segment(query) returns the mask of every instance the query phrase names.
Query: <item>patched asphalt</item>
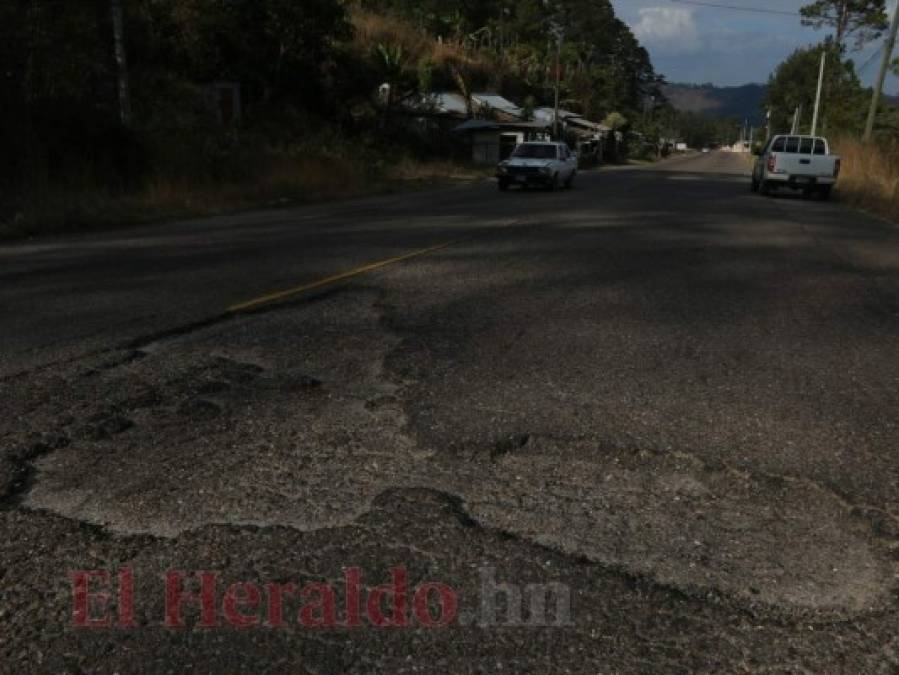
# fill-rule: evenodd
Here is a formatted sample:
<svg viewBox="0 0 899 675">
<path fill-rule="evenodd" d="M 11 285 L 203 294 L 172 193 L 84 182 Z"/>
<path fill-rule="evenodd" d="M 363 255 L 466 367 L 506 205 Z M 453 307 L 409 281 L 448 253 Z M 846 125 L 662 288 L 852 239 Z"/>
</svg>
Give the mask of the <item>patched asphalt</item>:
<svg viewBox="0 0 899 675">
<path fill-rule="evenodd" d="M 893 673 L 898 666 L 899 478 L 899 228 L 833 203 L 750 195 L 744 158 L 717 153 L 644 167 L 585 173 L 572 192 L 499 193 L 488 183 L 311 208 L 271 211 L 70 239 L 54 238 L 0 248 L 0 301 L 9 320 L 0 325 L 0 520 L 0 671 L 19 672 L 801 672 Z M 412 585 L 435 580 L 455 590 L 460 614 L 449 627 L 352 628 L 264 627 L 237 630 L 222 617 L 221 597 L 230 582 L 340 584 L 347 568 L 362 569 L 366 588 L 386 583 L 397 566 L 406 569 Z M 135 627 L 81 630 L 73 625 L 72 570 L 134 570 Z M 220 572 L 218 628 L 198 629 L 199 613 L 188 608 L 186 629 L 164 628 L 164 575 L 171 570 Z M 562 589 L 570 604 L 537 625 L 511 625 L 505 605 L 495 625 L 481 617 L 486 576 L 519 588 Z M 451 240 L 455 245 L 246 313 L 227 313 L 234 304 Z"/>
</svg>

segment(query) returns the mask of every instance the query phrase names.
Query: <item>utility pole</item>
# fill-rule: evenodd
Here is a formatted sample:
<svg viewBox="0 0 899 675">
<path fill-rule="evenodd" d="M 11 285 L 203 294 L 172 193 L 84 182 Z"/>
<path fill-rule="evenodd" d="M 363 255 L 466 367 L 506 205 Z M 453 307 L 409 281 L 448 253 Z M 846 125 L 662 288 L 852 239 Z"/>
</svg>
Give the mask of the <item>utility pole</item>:
<svg viewBox="0 0 899 675">
<path fill-rule="evenodd" d="M 555 89 L 554 118 L 554 138 L 557 142 L 560 138 L 560 123 L 559 119 L 560 109 L 560 96 L 561 74 L 561 58 L 562 36 L 561 31 L 557 36 L 556 70 Z"/>
<path fill-rule="evenodd" d="M 796 135 L 799 131 L 799 127 L 802 114 L 802 105 L 800 104 L 796 109 L 794 114 L 791 132 L 792 135 Z"/>
<path fill-rule="evenodd" d="M 129 81 L 127 59 L 125 47 L 123 14 L 121 0 L 110 0 L 114 39 L 114 50 L 118 76 L 118 95 L 120 111 L 120 118 L 123 126 L 128 127 L 131 121 L 131 111 Z"/>
<path fill-rule="evenodd" d="M 821 99 L 825 72 L 827 50 L 826 45 L 822 52 L 819 76 L 812 126 L 811 131 L 812 136 L 816 136 L 819 117 Z"/>
<path fill-rule="evenodd" d="M 886 43 L 881 66 L 875 86 L 865 131 L 864 138 L 865 143 L 870 142 L 872 137 L 877 110 L 879 106 L 881 96 L 885 79 L 892 57 L 899 32 L 899 6 L 897 6 L 892 22 L 890 33 Z"/>
</svg>

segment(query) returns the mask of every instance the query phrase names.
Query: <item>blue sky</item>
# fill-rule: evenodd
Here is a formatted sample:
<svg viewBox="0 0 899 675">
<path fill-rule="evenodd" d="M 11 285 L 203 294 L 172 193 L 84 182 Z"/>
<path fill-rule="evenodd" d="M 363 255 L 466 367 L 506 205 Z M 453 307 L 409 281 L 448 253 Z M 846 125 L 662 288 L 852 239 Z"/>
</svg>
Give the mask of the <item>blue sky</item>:
<svg viewBox="0 0 899 675">
<path fill-rule="evenodd" d="M 619 17 L 630 25 L 641 42 L 650 52 L 657 71 L 665 75 L 670 82 L 711 83 L 723 86 L 731 86 L 754 82 L 765 82 L 773 68 L 795 49 L 821 40 L 827 33 L 801 26 L 798 10 L 810 0 L 708 0 L 720 4 L 797 13 L 796 17 L 745 12 L 691 5 L 671 0 L 612 0 Z M 879 57 L 872 60 L 861 73 L 866 82 L 873 80 L 879 65 Z M 860 67 L 878 48 L 879 44 L 853 56 Z M 890 76 L 885 89 L 890 93 L 899 92 L 899 79 Z M 897 0 L 890 0 L 889 5 L 894 8 Z"/>
</svg>

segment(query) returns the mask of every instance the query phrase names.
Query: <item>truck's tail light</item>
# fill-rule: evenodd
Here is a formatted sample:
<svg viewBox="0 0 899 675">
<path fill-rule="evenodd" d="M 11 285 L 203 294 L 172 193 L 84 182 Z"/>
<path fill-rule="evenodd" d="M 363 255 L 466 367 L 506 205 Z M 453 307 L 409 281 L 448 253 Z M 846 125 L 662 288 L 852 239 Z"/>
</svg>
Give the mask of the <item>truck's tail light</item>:
<svg viewBox="0 0 899 675">
<path fill-rule="evenodd" d="M 835 162 L 834 169 L 834 178 L 838 178 L 840 174 L 841 170 L 841 159 L 837 159 Z"/>
<path fill-rule="evenodd" d="M 767 163 L 767 170 L 773 173 L 776 169 L 777 156 L 774 154 L 770 154 Z"/>
</svg>

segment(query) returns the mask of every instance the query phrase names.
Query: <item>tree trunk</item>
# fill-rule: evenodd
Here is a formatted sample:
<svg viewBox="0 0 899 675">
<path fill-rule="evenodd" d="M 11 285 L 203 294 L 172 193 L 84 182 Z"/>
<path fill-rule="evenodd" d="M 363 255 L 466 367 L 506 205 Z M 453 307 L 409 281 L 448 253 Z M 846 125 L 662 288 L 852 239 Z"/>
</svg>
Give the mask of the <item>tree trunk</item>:
<svg viewBox="0 0 899 675">
<path fill-rule="evenodd" d="M 121 121 L 124 127 L 130 126 L 131 120 L 131 108 L 128 69 L 124 35 L 124 24 L 121 0 L 110 0 L 114 40 L 114 50 L 118 76 L 118 95 Z"/>
<path fill-rule="evenodd" d="M 839 10 L 839 14 L 837 20 L 837 27 L 835 39 L 838 53 L 842 53 L 842 48 L 850 18 L 850 13 L 849 0 L 844 0 L 840 3 Z"/>
</svg>

